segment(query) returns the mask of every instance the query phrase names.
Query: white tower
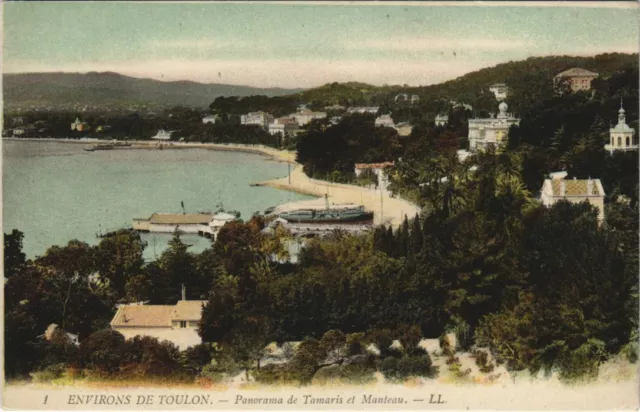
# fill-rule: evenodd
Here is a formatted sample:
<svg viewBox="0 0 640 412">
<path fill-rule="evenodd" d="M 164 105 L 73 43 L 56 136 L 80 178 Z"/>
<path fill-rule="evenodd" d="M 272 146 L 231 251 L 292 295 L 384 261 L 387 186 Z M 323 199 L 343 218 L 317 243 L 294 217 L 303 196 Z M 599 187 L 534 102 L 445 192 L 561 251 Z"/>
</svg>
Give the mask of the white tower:
<svg viewBox="0 0 640 412">
<path fill-rule="evenodd" d="M 629 151 L 638 149 L 638 145 L 634 138 L 635 130 L 630 127 L 626 124 L 625 111 L 622 106 L 622 100 L 621 102 L 621 106 L 618 113 L 618 123 L 615 127 L 610 129 L 610 139 L 609 144 L 605 145 L 605 149 L 611 153 L 615 151 Z"/>
</svg>

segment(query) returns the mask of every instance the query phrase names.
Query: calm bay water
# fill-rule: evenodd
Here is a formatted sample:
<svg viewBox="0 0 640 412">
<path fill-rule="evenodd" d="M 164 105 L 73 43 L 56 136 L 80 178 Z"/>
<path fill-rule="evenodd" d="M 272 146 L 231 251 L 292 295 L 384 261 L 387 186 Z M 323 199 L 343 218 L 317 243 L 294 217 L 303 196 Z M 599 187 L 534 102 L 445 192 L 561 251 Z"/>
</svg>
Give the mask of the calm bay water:
<svg viewBox="0 0 640 412">
<path fill-rule="evenodd" d="M 156 212 L 181 212 L 181 200 L 188 212 L 212 210 L 221 202 L 226 210 L 240 210 L 242 219 L 249 219 L 253 213 L 281 203 L 309 198 L 301 195 L 265 187 L 250 187 L 249 183 L 286 176 L 287 165 L 255 154 L 197 149 L 163 150 L 117 150 L 88 152 L 84 151 L 85 145 L 54 142 L 27 142 L 3 141 L 3 231 L 10 232 L 14 227 L 25 233 L 24 252 L 31 258 L 43 254 L 50 245 L 64 245 L 73 238 L 92 244 L 98 244 L 97 232 L 130 226 L 133 217 L 147 217 Z M 144 239 L 148 244 L 144 258 L 151 259 L 162 251 L 171 238 L 171 234 L 144 234 Z M 198 252 L 209 246 L 209 240 L 193 235 L 183 235 L 185 242 L 192 245 L 191 250 Z"/>
</svg>

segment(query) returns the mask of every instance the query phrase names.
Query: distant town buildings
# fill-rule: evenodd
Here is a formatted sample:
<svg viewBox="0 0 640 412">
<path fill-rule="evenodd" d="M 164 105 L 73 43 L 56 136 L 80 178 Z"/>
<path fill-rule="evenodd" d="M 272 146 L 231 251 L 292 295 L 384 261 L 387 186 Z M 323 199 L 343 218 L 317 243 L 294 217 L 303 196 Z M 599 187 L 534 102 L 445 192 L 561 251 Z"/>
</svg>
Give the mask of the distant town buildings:
<svg viewBox="0 0 640 412">
<path fill-rule="evenodd" d="M 261 111 L 257 112 L 252 112 L 241 116 L 241 125 L 257 125 L 263 128 L 263 129 L 268 130 L 268 125 L 274 121 L 274 116 L 268 113 Z"/>
<path fill-rule="evenodd" d="M 384 191 L 388 191 L 388 187 L 389 183 L 388 178 L 384 172 L 384 169 L 388 167 L 393 167 L 394 163 L 392 162 L 384 162 L 380 163 L 359 163 L 355 164 L 355 174 L 358 178 L 363 172 L 367 170 L 371 170 L 375 174 L 377 178 L 377 186 L 380 190 Z"/>
<path fill-rule="evenodd" d="M 568 180 L 565 179 L 566 174 L 557 174 L 552 178 L 545 180 L 542 187 L 540 200 L 544 205 L 549 207 L 561 200 L 566 200 L 573 203 L 587 202 L 595 206 L 598 210 L 598 219 L 601 223 L 605 218 L 604 210 L 604 200 L 605 194 L 600 179 L 576 180 L 578 179 Z"/>
<path fill-rule="evenodd" d="M 110 325 L 112 329 L 122 334 L 127 340 L 138 336 L 148 336 L 156 338 L 161 341 L 167 340 L 173 343 L 181 350 L 200 344 L 202 341 L 198 333 L 198 325 L 201 318 L 202 306 L 208 301 L 192 300 L 186 300 L 183 288 L 183 299 L 178 301 L 176 305 L 149 305 L 141 304 L 123 305 L 119 307 Z"/>
<path fill-rule="evenodd" d="M 313 111 L 305 109 L 291 115 L 290 117 L 296 121 L 299 126 L 303 126 L 309 124 L 312 120 L 319 119 L 323 119 L 327 116 L 326 112 L 313 112 Z"/>
<path fill-rule="evenodd" d="M 396 103 L 401 102 L 406 102 L 408 101 L 412 104 L 419 103 L 420 99 L 418 95 L 414 94 L 410 96 L 406 93 L 400 93 L 393 98 Z"/>
<path fill-rule="evenodd" d="M 572 92 L 585 91 L 590 90 L 592 81 L 600 75 L 600 74 L 580 68 L 573 68 L 557 74 L 554 78 L 554 85 L 556 88 L 560 87 L 567 82 Z"/>
<path fill-rule="evenodd" d="M 448 124 L 448 118 L 449 118 L 448 114 L 438 114 L 435 119 L 435 125 L 438 126 L 444 126 Z"/>
<path fill-rule="evenodd" d="M 217 115 L 207 115 L 202 119 L 202 123 L 205 124 L 215 124 L 218 119 L 219 121 L 219 116 Z"/>
<path fill-rule="evenodd" d="M 621 106 L 618 112 L 618 124 L 613 128 L 611 128 L 609 133 L 610 137 L 610 143 L 605 145 L 605 149 L 610 153 L 617 151 L 627 151 L 638 150 L 638 142 L 634 140 L 635 130 L 626 124 L 625 112 L 621 101 Z"/>
<path fill-rule="evenodd" d="M 379 107 L 377 106 L 366 107 L 362 106 L 354 106 L 356 107 L 351 107 L 347 109 L 347 112 L 352 114 L 355 113 L 366 113 L 377 114 L 379 110 Z"/>
<path fill-rule="evenodd" d="M 277 119 L 272 123 L 268 127 L 268 131 L 271 135 L 275 135 L 279 133 L 283 136 L 293 136 L 299 133 L 300 129 L 298 123 L 294 118 L 290 117 L 282 117 Z"/>
<path fill-rule="evenodd" d="M 511 126 L 519 124 L 520 119 L 507 112 L 509 106 L 503 101 L 499 106 L 499 112 L 497 115 L 487 119 L 469 119 L 468 123 L 469 133 L 469 149 L 473 152 L 485 150 L 490 143 L 499 149 L 506 137 Z"/>
<path fill-rule="evenodd" d="M 71 124 L 71 131 L 77 131 L 79 132 L 88 131 L 90 128 L 89 124 L 80 120 L 79 118 L 75 118 L 77 119 L 72 123 Z"/>
<path fill-rule="evenodd" d="M 506 84 L 502 83 L 495 83 L 489 87 L 489 91 L 493 93 L 495 97 L 498 101 L 501 101 L 507 98 L 508 92 L 508 88 Z"/>
</svg>

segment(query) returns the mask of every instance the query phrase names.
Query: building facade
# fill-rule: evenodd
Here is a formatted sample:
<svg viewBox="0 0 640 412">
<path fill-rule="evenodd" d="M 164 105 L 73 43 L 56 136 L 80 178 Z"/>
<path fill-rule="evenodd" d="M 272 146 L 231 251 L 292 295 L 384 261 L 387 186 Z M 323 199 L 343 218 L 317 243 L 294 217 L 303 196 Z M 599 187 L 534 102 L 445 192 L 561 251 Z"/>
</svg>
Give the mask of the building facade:
<svg viewBox="0 0 640 412">
<path fill-rule="evenodd" d="M 469 133 L 469 150 L 473 152 L 486 150 L 489 145 L 493 145 L 499 150 L 502 145 L 506 140 L 509 129 L 512 125 L 518 125 L 521 120 L 508 112 L 508 105 L 503 101 L 499 106 L 499 112 L 497 115 L 487 119 L 469 119 L 468 123 Z"/>
<path fill-rule="evenodd" d="M 318 119 L 323 119 L 327 116 L 326 112 L 315 112 L 308 110 L 303 110 L 289 116 L 296 121 L 299 126 L 303 126 L 309 123 L 313 120 Z"/>
<path fill-rule="evenodd" d="M 446 114 L 438 114 L 435 119 L 435 125 L 438 126 L 444 126 L 448 124 L 449 116 Z"/>
<path fill-rule="evenodd" d="M 635 130 L 626 124 L 625 110 L 623 109 L 622 102 L 618 114 L 618 122 L 616 126 L 610 129 L 610 143 L 605 145 L 605 149 L 610 153 L 617 151 L 629 151 L 638 150 L 638 143 L 635 139 Z"/>
<path fill-rule="evenodd" d="M 368 113 L 375 114 L 379 111 L 379 107 L 375 106 L 366 107 L 364 106 L 358 106 L 354 107 L 348 107 L 347 112 L 351 114 L 356 113 Z"/>
<path fill-rule="evenodd" d="M 87 131 L 90 129 L 88 123 L 82 121 L 78 118 L 76 118 L 76 120 L 72 123 L 71 124 L 71 130 L 80 132 Z"/>
<path fill-rule="evenodd" d="M 203 124 L 215 124 L 218 119 L 219 119 L 218 115 L 208 115 L 203 118 L 202 121 Z"/>
<path fill-rule="evenodd" d="M 203 306 L 208 301 L 192 300 L 185 300 L 183 288 L 183 300 L 178 301 L 176 305 L 156 305 L 134 304 L 120 306 L 110 324 L 112 329 L 122 334 L 127 340 L 137 336 L 148 336 L 156 338 L 161 341 L 167 340 L 175 344 L 181 350 L 203 343 L 197 331 Z"/>
<path fill-rule="evenodd" d="M 573 180 L 566 180 L 561 174 L 553 178 L 545 180 L 542 187 L 540 200 L 544 205 L 549 207 L 561 200 L 566 200 L 573 203 L 587 202 L 595 206 L 598 210 L 598 221 L 601 222 L 605 219 L 604 208 L 604 201 L 605 193 L 600 180 L 596 179 L 578 180 L 574 178 Z"/>
<path fill-rule="evenodd" d="M 554 78 L 554 86 L 557 87 L 561 86 L 565 82 L 567 82 L 571 92 L 586 91 L 590 90 L 592 81 L 597 78 L 600 74 L 579 68 L 573 68 L 557 74 Z"/>
<path fill-rule="evenodd" d="M 268 131 L 271 135 L 275 135 L 279 133 L 283 136 L 294 136 L 300 132 L 300 128 L 298 122 L 291 117 L 282 117 L 277 119 L 272 123 L 268 127 Z"/>
<path fill-rule="evenodd" d="M 268 125 L 274 121 L 274 117 L 268 113 L 260 111 L 261 112 L 252 112 L 241 116 L 241 125 L 258 125 L 268 131 Z"/>
</svg>

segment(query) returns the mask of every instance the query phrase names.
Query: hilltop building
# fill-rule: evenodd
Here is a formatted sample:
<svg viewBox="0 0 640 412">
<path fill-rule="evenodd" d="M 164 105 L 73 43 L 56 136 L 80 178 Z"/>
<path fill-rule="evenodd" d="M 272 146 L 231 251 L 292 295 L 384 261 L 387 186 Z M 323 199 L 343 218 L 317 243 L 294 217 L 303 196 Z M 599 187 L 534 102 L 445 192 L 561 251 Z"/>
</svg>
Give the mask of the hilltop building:
<svg viewBox="0 0 640 412">
<path fill-rule="evenodd" d="M 494 145 L 498 150 L 506 138 L 510 127 L 519 124 L 520 120 L 508 112 L 508 105 L 503 101 L 499 106 L 499 112 L 497 115 L 487 119 L 469 119 L 468 123 L 469 133 L 469 150 L 473 152 L 485 150 L 489 144 Z"/>
<path fill-rule="evenodd" d="M 411 104 L 419 103 L 420 99 L 419 95 L 415 95 L 415 94 L 411 96 Z"/>
<path fill-rule="evenodd" d="M 625 112 L 621 101 L 621 106 L 618 112 L 618 123 L 615 127 L 610 129 L 610 143 L 605 145 L 605 149 L 610 153 L 617 151 L 627 151 L 638 150 L 638 142 L 634 140 L 635 130 L 626 124 Z"/>
<path fill-rule="evenodd" d="M 604 211 L 604 201 L 605 193 L 600 180 L 598 179 L 576 180 L 578 179 L 568 180 L 563 179 L 566 174 L 557 174 L 551 178 L 545 180 L 542 187 L 540 200 L 544 205 L 549 207 L 561 200 L 566 200 L 573 203 L 587 202 L 595 206 L 598 210 L 598 221 L 602 222 L 605 216 Z"/>
<path fill-rule="evenodd" d="M 590 90 L 592 81 L 600 75 L 600 74 L 580 68 L 573 68 L 557 74 L 554 78 L 554 86 L 557 87 L 566 81 L 570 87 L 572 92 L 585 91 Z"/>
<path fill-rule="evenodd" d="M 261 111 L 257 112 L 252 112 L 241 116 L 241 125 L 257 125 L 263 128 L 263 129 L 268 130 L 268 125 L 274 121 L 274 116 L 268 113 Z"/>
<path fill-rule="evenodd" d="M 438 126 L 445 126 L 447 123 L 448 125 L 448 118 L 449 118 L 448 114 L 438 114 L 435 119 L 435 125 Z"/>
<path fill-rule="evenodd" d="M 399 93 L 401 94 L 396 95 L 394 99 L 395 102 L 404 101 L 410 100 L 408 94 L 404 93 Z"/>
<path fill-rule="evenodd" d="M 135 304 L 123 305 L 119 307 L 110 325 L 112 329 L 120 333 L 127 339 L 137 336 L 147 336 L 154 337 L 161 341 L 167 340 L 175 344 L 180 350 L 203 343 L 198 333 L 198 325 L 201 318 L 202 307 L 208 301 L 196 300 L 186 300 L 184 287 L 181 299 L 174 305 L 155 305 Z"/>
<path fill-rule="evenodd" d="M 489 91 L 493 93 L 495 97 L 498 101 L 501 101 L 507 98 L 508 92 L 508 88 L 506 84 L 502 83 L 495 83 L 489 87 Z"/>
</svg>

